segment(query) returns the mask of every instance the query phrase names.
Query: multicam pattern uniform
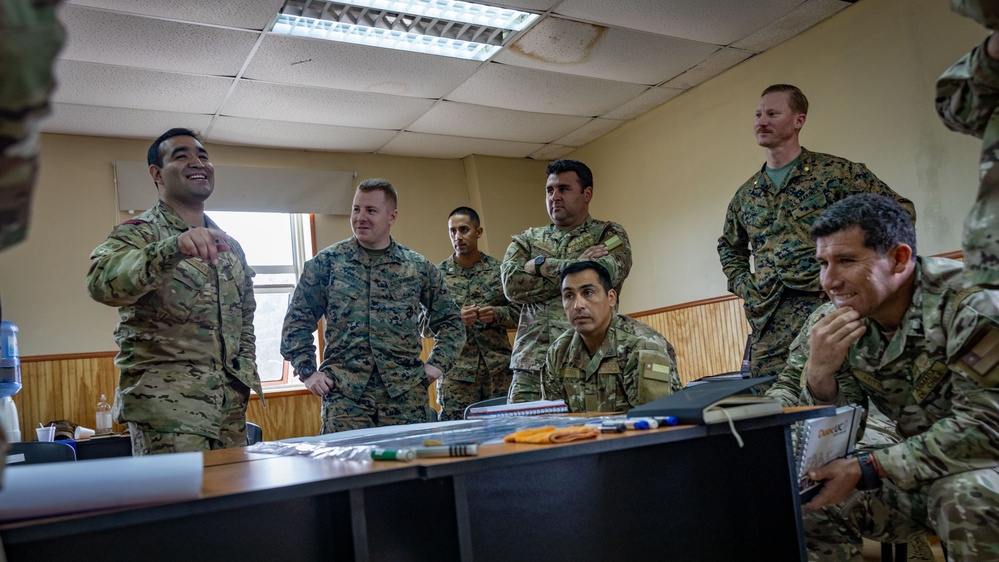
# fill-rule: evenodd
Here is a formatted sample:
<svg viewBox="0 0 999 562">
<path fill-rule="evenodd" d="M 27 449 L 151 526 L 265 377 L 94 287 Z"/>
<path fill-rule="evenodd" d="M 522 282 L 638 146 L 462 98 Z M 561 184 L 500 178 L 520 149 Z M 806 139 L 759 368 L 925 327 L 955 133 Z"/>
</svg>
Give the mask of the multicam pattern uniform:
<svg viewBox="0 0 999 562">
<path fill-rule="evenodd" d="M 668 369 L 669 389 L 664 395 L 680 390 L 681 385 L 676 366 L 676 354 L 670 343 L 652 327 L 624 315 L 614 314 L 601 347 L 591 357 L 580 335 L 571 329 L 558 337 L 548 351 L 542 377 L 547 399 L 565 399 L 571 412 L 617 412 L 626 411 L 645 402 L 639 395 L 639 373 L 643 362 L 655 361 L 655 368 L 660 371 Z"/>
<path fill-rule="evenodd" d="M 334 403 L 340 395 L 358 404 L 371 380 L 379 379 L 390 398 L 400 398 L 416 386 L 422 391 L 422 403 L 411 402 L 407 411 L 393 412 L 398 418 L 411 422 L 427 422 L 427 381 L 421 355 L 420 318 L 423 314 L 436 342 L 426 362 L 447 373 L 455 362 L 465 341 L 465 332 L 458 310 L 437 267 L 423 256 L 394 241 L 375 262 L 353 237 L 329 246 L 306 263 L 284 321 L 281 352 L 302 378 L 316 372 L 316 350 L 312 337 L 320 317 L 325 319 L 323 360 L 318 369 L 335 382 L 334 389 L 323 397 L 323 432 L 331 432 L 336 425 L 333 414 L 339 407 Z"/>
<path fill-rule="evenodd" d="M 915 210 L 911 202 L 895 193 L 863 165 L 827 154 L 812 152 L 803 148 L 797 163 L 788 173 L 782 186 L 775 186 L 766 173 L 766 165 L 738 189 L 728 207 L 723 234 L 718 240 L 717 249 L 730 292 L 743 299 L 745 311 L 754 337 L 751 355 L 751 374 L 756 377 L 779 375 L 787 358 L 787 349 L 811 311 L 821 303 L 818 265 L 815 259 L 815 245 L 808 232 L 820 213 L 833 203 L 856 193 L 868 192 L 893 197 L 915 218 Z"/>
<path fill-rule="evenodd" d="M 255 360 L 253 273 L 238 242 L 230 239 L 231 251 L 220 253 L 217 266 L 183 254 L 178 247 L 178 236 L 192 228 L 172 209 L 163 202 L 115 228 L 104 243 L 93 251 L 86 283 L 90 295 L 98 302 L 117 307 L 121 319 L 114 333 L 120 350 L 115 362 L 121 371 L 115 401 L 116 421 L 145 425 L 160 433 L 193 434 L 223 440 L 223 446 L 245 446 L 245 410 L 250 388 L 262 396 Z M 219 229 L 206 215 L 204 226 Z M 233 405 L 233 388 L 238 396 Z"/>
<path fill-rule="evenodd" d="M 999 371 L 994 358 L 977 360 L 971 349 L 981 353 L 982 346 L 999 346 L 999 291 L 962 291 L 962 264 L 950 260 L 918 257 L 916 284 L 911 306 L 890 343 L 878 325 L 869 319 L 864 321 L 867 331 L 849 350 L 848 359 L 836 375 L 840 390 L 834 404 L 868 404 L 869 399 L 895 423 L 903 441 L 874 452 L 889 477 L 880 490 L 854 493 L 843 504 L 805 513 L 805 533 L 811 560 L 860 560 L 861 535 L 885 542 L 903 542 L 915 533 L 939 534 L 953 559 L 996 560 L 999 554 L 999 444 L 994 438 L 999 428 Z M 780 396 L 784 403 L 817 404 L 802 382 L 809 349 L 810 327 L 834 307 L 828 303 L 816 311 L 793 344 L 787 367 L 769 394 Z"/>
<path fill-rule="evenodd" d="M 587 218 L 584 223 L 571 231 L 565 233 L 553 224 L 531 228 L 514 237 L 506 252 L 501 268 L 504 293 L 511 302 L 522 305 L 511 361 L 514 377 L 510 389 L 510 401 L 517 402 L 541 399 L 540 372 L 544 365 L 547 351 L 552 342 L 571 327 L 562 308 L 559 274 L 560 269 L 579 260 L 579 256 L 589 248 L 616 236 L 622 243 L 605 256 L 597 260 L 609 273 L 615 290 L 620 294 L 622 286 L 632 267 L 631 245 L 626 232 L 618 223 Z M 525 264 L 539 256 L 546 257 L 547 276 L 527 274 L 524 270 Z"/>
<path fill-rule="evenodd" d="M 465 268 L 456 262 L 453 255 L 438 266 L 459 309 L 465 306 L 493 306 L 494 320 L 488 324 L 477 322 L 471 326 L 466 326 L 466 342 L 457 361 L 450 371 L 437 382 L 437 401 L 441 407 L 440 420 L 462 419 L 465 407 L 477 401 L 506 395 L 511 382 L 510 362 L 511 348 L 507 328 L 516 328 L 520 307 L 510 303 L 504 296 L 500 276 L 500 261 L 479 251 L 479 260 L 470 268 Z"/>
<path fill-rule="evenodd" d="M 30 217 L 32 190 L 37 175 L 40 125 L 49 112 L 48 100 L 53 87 L 53 61 L 63 42 L 65 32 L 56 17 L 56 10 L 59 0 L 0 0 L 0 250 L 25 238 Z"/>
<path fill-rule="evenodd" d="M 982 148 L 979 192 L 965 222 L 963 242 L 963 260 L 965 264 L 965 279 L 969 284 L 999 286 L 999 61 L 989 58 L 984 42 L 961 58 L 937 80 L 936 108 L 944 124 L 950 129 L 983 139 Z M 999 29 L 999 2 L 982 0 L 951 0 L 952 9 L 970 17 L 992 29 Z"/>
</svg>

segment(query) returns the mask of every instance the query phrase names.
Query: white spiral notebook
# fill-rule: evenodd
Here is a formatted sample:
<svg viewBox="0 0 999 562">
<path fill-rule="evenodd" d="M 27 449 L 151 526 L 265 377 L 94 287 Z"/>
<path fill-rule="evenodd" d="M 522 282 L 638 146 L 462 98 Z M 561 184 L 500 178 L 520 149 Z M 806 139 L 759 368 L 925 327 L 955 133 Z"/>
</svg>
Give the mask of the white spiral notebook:
<svg viewBox="0 0 999 562">
<path fill-rule="evenodd" d="M 559 413 L 568 413 L 568 408 L 564 400 L 540 400 L 527 402 L 470 408 L 467 419 L 473 419 L 487 417 L 522 416 L 537 415 Z"/>
</svg>

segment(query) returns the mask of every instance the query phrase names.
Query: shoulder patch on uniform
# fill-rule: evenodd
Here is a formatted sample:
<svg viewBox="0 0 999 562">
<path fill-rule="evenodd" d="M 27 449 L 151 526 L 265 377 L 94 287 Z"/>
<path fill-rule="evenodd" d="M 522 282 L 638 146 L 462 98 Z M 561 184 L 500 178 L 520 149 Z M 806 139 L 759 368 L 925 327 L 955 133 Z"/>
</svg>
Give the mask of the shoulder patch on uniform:
<svg viewBox="0 0 999 562">
<path fill-rule="evenodd" d="M 136 219 L 132 219 L 121 223 L 124 225 L 132 225 L 145 224 L 149 221 L 147 221 Z"/>
<path fill-rule="evenodd" d="M 989 325 L 980 330 L 971 340 L 971 344 L 967 346 L 957 358 L 956 366 L 985 387 L 992 388 L 999 385 L 999 328 Z"/>
</svg>

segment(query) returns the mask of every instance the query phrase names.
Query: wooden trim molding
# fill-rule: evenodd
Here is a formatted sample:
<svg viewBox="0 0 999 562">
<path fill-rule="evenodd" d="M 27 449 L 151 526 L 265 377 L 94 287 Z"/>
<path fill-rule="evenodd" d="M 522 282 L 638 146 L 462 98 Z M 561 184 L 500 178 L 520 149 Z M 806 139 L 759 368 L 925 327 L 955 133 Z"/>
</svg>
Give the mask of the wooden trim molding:
<svg viewBox="0 0 999 562">
<path fill-rule="evenodd" d="M 628 313 L 627 316 L 638 319 L 642 317 L 671 312 L 688 308 L 712 304 L 739 299 L 737 296 L 730 294 L 722 296 L 687 302 L 651 310 L 631 313 Z"/>
<path fill-rule="evenodd" d="M 103 352 L 90 352 L 82 353 L 60 354 L 45 355 L 27 356 L 21 357 L 21 362 L 24 363 L 50 361 L 58 361 L 84 359 L 89 359 L 113 357 L 117 355 L 118 351 L 107 351 Z"/>
</svg>

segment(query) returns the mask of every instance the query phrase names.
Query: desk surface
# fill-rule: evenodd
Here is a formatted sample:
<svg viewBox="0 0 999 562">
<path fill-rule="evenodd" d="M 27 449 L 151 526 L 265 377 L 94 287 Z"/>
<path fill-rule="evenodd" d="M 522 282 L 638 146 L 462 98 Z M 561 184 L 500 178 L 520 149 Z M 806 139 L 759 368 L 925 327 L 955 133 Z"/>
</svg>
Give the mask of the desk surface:
<svg viewBox="0 0 999 562">
<path fill-rule="evenodd" d="M 487 541 L 475 520 L 476 508 L 461 508 L 462 502 L 484 505 L 503 504 L 488 496 L 495 493 L 496 474 L 534 474 L 536 463 L 559 468 L 562 474 L 576 474 L 580 462 L 591 467 L 593 457 L 631 459 L 629 450 L 672 451 L 673 444 L 686 442 L 722 444 L 726 450 L 735 448 L 726 423 L 706 426 L 683 426 L 613 434 L 601 434 L 597 439 L 557 445 L 534 445 L 501 443 L 480 445 L 478 457 L 419 459 L 415 462 L 354 462 L 259 454 L 241 448 L 207 452 L 203 454 L 205 468 L 200 499 L 0 524 L 0 533 L 10 553 L 37 551 L 40 543 L 109 532 L 113 533 L 139 525 L 183 525 L 184 518 L 196 512 L 204 517 L 231 517 L 232 511 L 265 512 L 273 505 L 297 505 L 304 501 L 327 525 L 342 526 L 341 516 L 330 519 L 329 513 L 354 513 L 346 530 L 331 534 L 353 545 L 353 559 L 362 559 L 379 542 L 358 538 L 379 532 L 371 511 L 379 502 L 412 495 L 415 503 L 444 501 L 435 508 L 449 520 L 457 521 L 460 532 L 446 534 L 462 544 L 462 553 L 476 551 L 473 541 Z M 789 444 L 784 447 L 786 425 L 798 420 L 830 414 L 831 407 L 787 409 L 782 415 L 736 421 L 736 426 L 745 437 L 756 429 L 785 429 L 768 447 L 781 447 L 789 455 Z M 786 459 L 776 450 L 761 456 L 762 450 L 750 462 L 771 462 L 776 452 L 783 476 L 774 489 L 787 490 L 782 509 L 800 509 Z M 535 494 L 530 485 L 522 486 L 523 480 L 503 481 L 503 494 L 516 496 L 521 487 L 526 495 Z M 389 526 L 394 528 L 408 520 L 405 509 L 398 515 L 384 515 L 385 509 L 377 509 L 378 518 L 403 517 Z M 523 501 L 536 501 L 520 497 L 509 509 L 524 510 Z M 367 524 L 358 531 L 358 513 L 366 513 Z M 319 497 L 332 498 L 333 504 L 314 502 Z M 264 556 L 259 549 L 251 552 L 251 558 Z"/>
</svg>

